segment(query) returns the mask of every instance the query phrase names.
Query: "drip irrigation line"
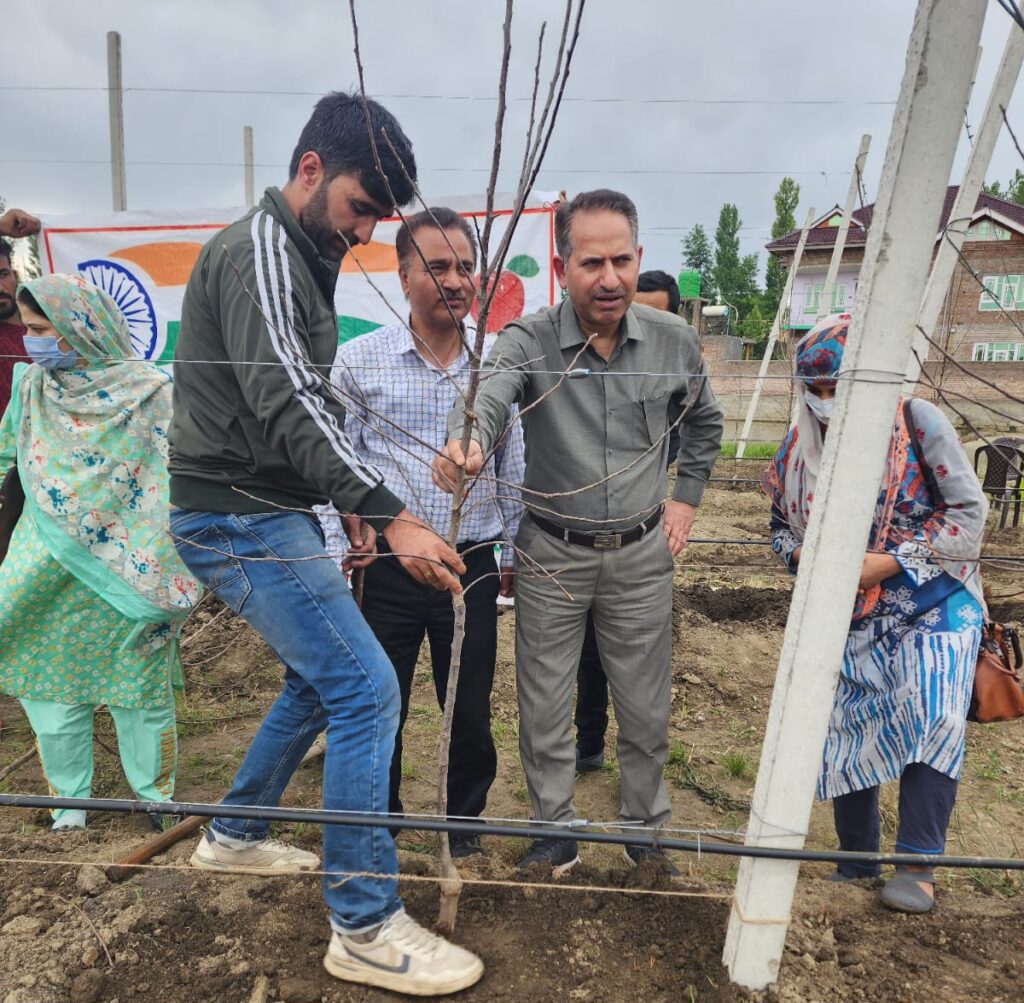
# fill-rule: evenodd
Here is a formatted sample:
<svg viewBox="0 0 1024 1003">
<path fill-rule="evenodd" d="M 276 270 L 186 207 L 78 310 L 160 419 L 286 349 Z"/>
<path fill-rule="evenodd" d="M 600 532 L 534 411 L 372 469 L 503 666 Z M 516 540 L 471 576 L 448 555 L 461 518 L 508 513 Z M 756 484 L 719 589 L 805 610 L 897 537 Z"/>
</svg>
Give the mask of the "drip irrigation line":
<svg viewBox="0 0 1024 1003">
<path fill-rule="evenodd" d="M 257 806 L 219 805 L 206 803 L 138 801 L 117 799 L 52 797 L 36 795 L 1 794 L 0 807 L 91 810 L 131 814 L 152 814 L 234 818 L 281 822 L 291 822 L 430 831 L 534 839 L 541 835 L 547 839 L 654 848 L 692 853 L 806 862 L 849 863 L 1005 870 L 1024 870 L 1024 859 L 893 853 L 877 853 L 745 845 L 698 840 L 665 838 L 632 832 L 610 833 L 591 829 L 588 823 L 549 823 L 542 827 L 529 824 L 512 825 L 490 824 L 482 820 L 466 821 L 438 818 L 426 819 L 361 812 Z"/>
</svg>

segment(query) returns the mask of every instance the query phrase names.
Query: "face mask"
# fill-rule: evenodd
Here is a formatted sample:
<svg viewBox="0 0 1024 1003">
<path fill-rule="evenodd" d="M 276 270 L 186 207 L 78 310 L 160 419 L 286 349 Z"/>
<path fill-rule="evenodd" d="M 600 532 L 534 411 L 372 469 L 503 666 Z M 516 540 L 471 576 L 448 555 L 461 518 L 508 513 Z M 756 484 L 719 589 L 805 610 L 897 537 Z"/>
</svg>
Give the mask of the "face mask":
<svg viewBox="0 0 1024 1003">
<path fill-rule="evenodd" d="M 812 413 L 824 424 L 828 426 L 833 409 L 834 398 L 824 399 L 820 398 L 808 391 L 805 394 L 805 400 Z"/>
<path fill-rule="evenodd" d="M 24 335 L 23 339 L 25 350 L 34 362 L 50 370 L 70 369 L 76 365 L 78 360 L 78 354 L 76 350 L 70 349 L 65 353 L 58 348 L 58 339 L 53 336 L 46 336 Z"/>
</svg>

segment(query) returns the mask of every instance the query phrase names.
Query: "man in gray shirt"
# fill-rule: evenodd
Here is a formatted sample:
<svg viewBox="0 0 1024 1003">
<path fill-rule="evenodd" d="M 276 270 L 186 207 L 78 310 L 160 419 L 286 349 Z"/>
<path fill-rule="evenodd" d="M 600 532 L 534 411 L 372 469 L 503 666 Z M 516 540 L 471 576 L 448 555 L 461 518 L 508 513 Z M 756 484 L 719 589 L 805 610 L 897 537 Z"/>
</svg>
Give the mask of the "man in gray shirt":
<svg viewBox="0 0 1024 1003">
<path fill-rule="evenodd" d="M 670 804 L 662 775 L 668 744 L 671 670 L 671 596 L 674 558 L 683 548 L 720 446 L 723 416 L 708 384 L 695 331 L 676 316 L 632 303 L 641 259 L 636 208 L 623 193 L 601 190 L 580 194 L 557 210 L 555 272 L 568 297 L 560 304 L 506 325 L 486 361 L 474 412 L 477 418 L 467 456 L 459 447 L 464 413 L 458 404 L 449 421 L 449 443 L 434 463 L 434 482 L 449 491 L 460 465 L 472 476 L 506 431 L 509 405 L 519 403 L 526 443 L 526 470 L 522 494 L 528 513 L 517 534 L 516 656 L 521 758 L 536 819 L 564 822 L 574 819 L 575 761 L 572 726 L 573 690 L 588 611 L 592 613 L 617 719 L 622 819 L 657 826 L 669 820 Z M 561 875 L 578 861 L 576 842 L 539 839 L 519 865 L 542 863 Z M 672 498 L 665 501 L 669 431 L 678 423 L 682 431 Z M 630 847 L 625 852 L 631 864 L 650 852 Z"/>
</svg>

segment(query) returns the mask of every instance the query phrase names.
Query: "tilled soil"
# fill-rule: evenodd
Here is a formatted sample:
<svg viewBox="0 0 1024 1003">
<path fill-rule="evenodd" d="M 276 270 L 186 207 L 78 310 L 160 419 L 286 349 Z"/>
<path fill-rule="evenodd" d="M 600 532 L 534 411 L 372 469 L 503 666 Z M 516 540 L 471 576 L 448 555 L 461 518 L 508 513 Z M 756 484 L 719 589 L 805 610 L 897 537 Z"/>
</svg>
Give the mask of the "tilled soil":
<svg viewBox="0 0 1024 1003">
<path fill-rule="evenodd" d="M 465 876 L 498 881 L 497 885 L 466 884 L 455 939 L 480 953 L 488 968 L 482 983 L 457 997 L 469 1001 L 785 1001 L 799 1003 L 854 1000 L 1010 1003 L 1024 998 L 1018 971 L 1024 914 L 1016 872 L 941 872 L 936 910 L 927 917 L 900 917 L 881 908 L 875 885 L 832 885 L 827 865 L 804 865 L 778 983 L 762 994 L 732 986 L 721 961 L 735 867 L 733 858 L 676 855 L 684 874 L 677 898 L 632 895 L 630 889 L 664 890 L 664 875 L 627 869 L 617 848 L 581 845 L 582 864 L 552 888 L 524 888 L 514 866 L 526 842 L 486 837 L 485 854 L 462 867 Z M 185 869 L 195 841 L 183 842 L 126 882 L 110 883 L 105 869 L 150 836 L 141 818 L 97 814 L 84 834 L 50 835 L 42 811 L 0 810 L 0 1003 L 120 1003 L 170 995 L 177 1003 L 365 1001 L 398 997 L 338 983 L 320 965 L 329 935 L 317 878 L 210 875 Z M 675 591 L 671 749 L 666 774 L 673 801 L 672 828 L 738 833 L 745 824 L 793 582 L 765 547 L 712 544 L 690 547 L 678 562 Z M 179 706 L 180 749 L 177 794 L 181 800 L 215 800 L 223 793 L 258 722 L 279 688 L 280 667 L 261 640 L 230 613 L 209 600 L 188 625 L 184 650 L 188 688 Z M 1016 857 L 1024 819 L 1024 723 L 968 729 L 967 758 L 947 849 L 952 853 Z M 529 806 L 518 758 L 511 613 L 501 617 L 492 727 L 500 761 L 488 804 L 491 817 L 526 818 Z M 440 717 L 426 663 L 419 666 L 406 733 L 402 792 L 409 812 L 433 810 L 435 752 Z M 693 535 L 718 539 L 764 539 L 768 516 L 759 493 L 709 490 Z M 434 837 L 407 831 L 398 839 L 405 900 L 411 913 L 428 925 L 436 915 L 437 886 L 413 879 L 435 874 Z M 581 818 L 615 819 L 619 809 L 613 721 L 603 770 L 577 779 L 576 805 Z M 110 718 L 97 714 L 95 795 L 128 797 L 116 757 Z M 0 697 L 0 770 L 31 748 L 31 734 L 16 702 Z M 996 619 L 1024 622 L 1019 572 L 995 568 L 986 576 Z M 319 763 L 301 768 L 284 798 L 289 806 L 319 805 Z M 46 792 L 37 762 L 30 761 L 0 783 L 1 791 Z M 828 804 L 812 814 L 809 845 L 835 845 Z M 882 796 L 883 846 L 892 845 L 897 792 L 887 787 Z M 307 825 L 283 826 L 280 837 L 316 851 L 320 833 Z M 996 532 L 989 543 L 1001 553 L 1024 553 L 1020 533 Z"/>
</svg>

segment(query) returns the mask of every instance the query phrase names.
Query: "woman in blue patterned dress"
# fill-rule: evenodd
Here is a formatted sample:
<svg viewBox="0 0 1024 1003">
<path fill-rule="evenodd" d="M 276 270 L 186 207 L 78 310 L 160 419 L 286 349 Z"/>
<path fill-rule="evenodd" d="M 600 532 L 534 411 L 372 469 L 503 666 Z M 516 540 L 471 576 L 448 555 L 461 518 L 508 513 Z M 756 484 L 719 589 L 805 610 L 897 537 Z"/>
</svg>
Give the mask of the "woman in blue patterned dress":
<svg viewBox="0 0 1024 1003">
<path fill-rule="evenodd" d="M 823 755 L 818 798 L 832 798 L 840 849 L 875 852 L 879 849 L 878 793 L 880 784 L 900 780 L 898 853 L 942 854 L 963 759 L 966 718 L 984 615 L 984 603 L 977 561 L 988 505 L 953 428 L 938 407 L 915 397 L 897 409 Z M 801 403 L 797 424 L 788 432 L 762 481 L 772 503 L 771 544 L 792 572 L 796 570 L 811 506 L 850 318 L 835 314 L 818 322 L 797 347 L 794 376 Z M 927 912 L 934 903 L 934 874 L 931 868 L 900 868 L 882 890 L 883 903 L 900 911 Z M 841 863 L 832 877 L 834 881 L 877 876 L 877 866 Z M 922 463 L 931 471 L 942 497 L 931 497 Z M 908 432 L 907 406 L 917 441 Z"/>
</svg>

